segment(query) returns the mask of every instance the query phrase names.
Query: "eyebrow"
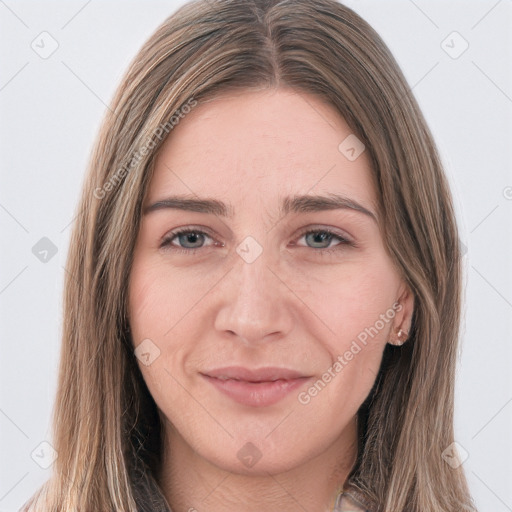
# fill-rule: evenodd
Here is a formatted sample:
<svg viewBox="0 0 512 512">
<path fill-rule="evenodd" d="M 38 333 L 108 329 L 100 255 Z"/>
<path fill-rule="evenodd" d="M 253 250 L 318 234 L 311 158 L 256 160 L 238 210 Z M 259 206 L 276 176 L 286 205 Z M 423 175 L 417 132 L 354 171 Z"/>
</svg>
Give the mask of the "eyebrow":
<svg viewBox="0 0 512 512">
<path fill-rule="evenodd" d="M 349 209 L 363 214 L 377 221 L 376 214 L 356 201 L 345 196 L 337 194 L 330 194 L 326 196 L 320 195 L 298 195 L 286 197 L 282 200 L 280 211 L 280 215 L 285 215 L 291 213 L 303 213 L 339 209 Z M 234 210 L 232 206 L 216 199 L 192 197 L 188 196 L 171 196 L 155 202 L 145 208 L 143 214 L 146 215 L 157 210 L 168 209 L 175 209 L 210 214 L 228 218 L 232 218 L 234 214 Z"/>
</svg>

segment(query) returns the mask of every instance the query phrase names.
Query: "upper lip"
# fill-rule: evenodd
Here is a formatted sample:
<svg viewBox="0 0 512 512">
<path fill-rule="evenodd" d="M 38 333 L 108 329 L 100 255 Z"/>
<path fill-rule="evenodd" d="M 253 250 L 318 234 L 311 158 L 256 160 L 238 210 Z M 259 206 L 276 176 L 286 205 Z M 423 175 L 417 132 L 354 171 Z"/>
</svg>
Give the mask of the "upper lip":
<svg viewBox="0 0 512 512">
<path fill-rule="evenodd" d="M 273 367 L 267 367 L 256 369 L 252 369 L 236 366 L 231 366 L 200 372 L 204 375 L 211 377 L 225 380 L 230 379 L 251 382 L 266 382 L 280 380 L 289 380 L 309 377 L 295 370 L 285 368 Z"/>
</svg>

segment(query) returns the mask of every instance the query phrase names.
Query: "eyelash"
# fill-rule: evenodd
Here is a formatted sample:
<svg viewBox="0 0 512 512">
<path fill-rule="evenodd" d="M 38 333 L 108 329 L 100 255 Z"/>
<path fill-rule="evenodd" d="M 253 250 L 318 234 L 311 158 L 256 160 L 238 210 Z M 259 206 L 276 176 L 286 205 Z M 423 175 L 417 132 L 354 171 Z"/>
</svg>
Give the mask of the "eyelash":
<svg viewBox="0 0 512 512">
<path fill-rule="evenodd" d="M 178 246 L 172 245 L 172 241 L 181 235 L 192 234 L 204 235 L 212 239 L 208 233 L 200 229 L 188 228 L 179 229 L 166 235 L 161 243 L 160 248 L 183 254 L 191 255 L 204 248 L 205 247 L 191 248 L 183 248 Z M 299 239 L 309 234 L 318 233 L 326 233 L 339 241 L 340 242 L 333 247 L 329 248 L 319 248 L 309 247 L 320 255 L 327 255 L 343 249 L 345 246 L 356 247 L 355 243 L 332 231 L 326 228 L 320 229 L 309 229 L 304 231 L 299 235 Z M 308 248 L 307 246 L 299 246 L 301 247 Z"/>
</svg>

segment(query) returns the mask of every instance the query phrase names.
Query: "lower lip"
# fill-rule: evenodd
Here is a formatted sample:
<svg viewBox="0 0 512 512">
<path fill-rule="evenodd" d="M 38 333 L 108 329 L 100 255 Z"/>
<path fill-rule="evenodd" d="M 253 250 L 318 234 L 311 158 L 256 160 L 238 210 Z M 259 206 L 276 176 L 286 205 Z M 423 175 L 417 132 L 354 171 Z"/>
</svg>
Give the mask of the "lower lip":
<svg viewBox="0 0 512 512">
<path fill-rule="evenodd" d="M 203 374 L 206 379 L 220 391 L 240 404 L 256 407 L 263 407 L 272 405 L 278 402 L 305 383 L 309 378 L 308 377 L 286 380 L 281 380 L 261 382 L 256 383 L 231 379 L 224 380 L 208 376 Z"/>
</svg>

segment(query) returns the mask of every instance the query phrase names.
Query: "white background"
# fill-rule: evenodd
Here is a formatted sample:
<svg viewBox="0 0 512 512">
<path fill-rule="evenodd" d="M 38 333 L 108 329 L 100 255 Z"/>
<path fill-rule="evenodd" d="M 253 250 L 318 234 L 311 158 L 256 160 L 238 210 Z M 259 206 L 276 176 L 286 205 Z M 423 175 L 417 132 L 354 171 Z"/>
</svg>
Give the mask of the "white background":
<svg viewBox="0 0 512 512">
<path fill-rule="evenodd" d="M 49 424 L 56 386 L 61 326 L 61 293 L 70 229 L 90 149 L 104 111 L 126 67 L 144 41 L 182 1 L 74 1 L 49 2 L 0 0 L 0 163 L 1 167 L 0 200 L 1 257 L 0 264 L 0 435 L 0 512 L 15 511 L 50 474 L 30 457 L 43 440 L 51 441 Z M 457 206 L 462 240 L 466 247 L 466 297 L 462 347 L 456 394 L 456 440 L 469 455 L 464 464 L 470 487 L 481 512 L 512 512 L 512 343 L 512 220 L 512 44 L 512 0 L 451 1 L 403 0 L 353 0 L 347 2 L 381 34 L 399 62 L 435 136 L 451 182 Z M 30 47 L 45 30 L 59 43 L 56 52 L 44 60 Z M 50 238 L 58 252 L 44 264 L 32 253 L 32 248 L 42 237 Z M 451 58 L 463 50 L 466 40 L 470 47 L 457 58 Z"/>
</svg>

